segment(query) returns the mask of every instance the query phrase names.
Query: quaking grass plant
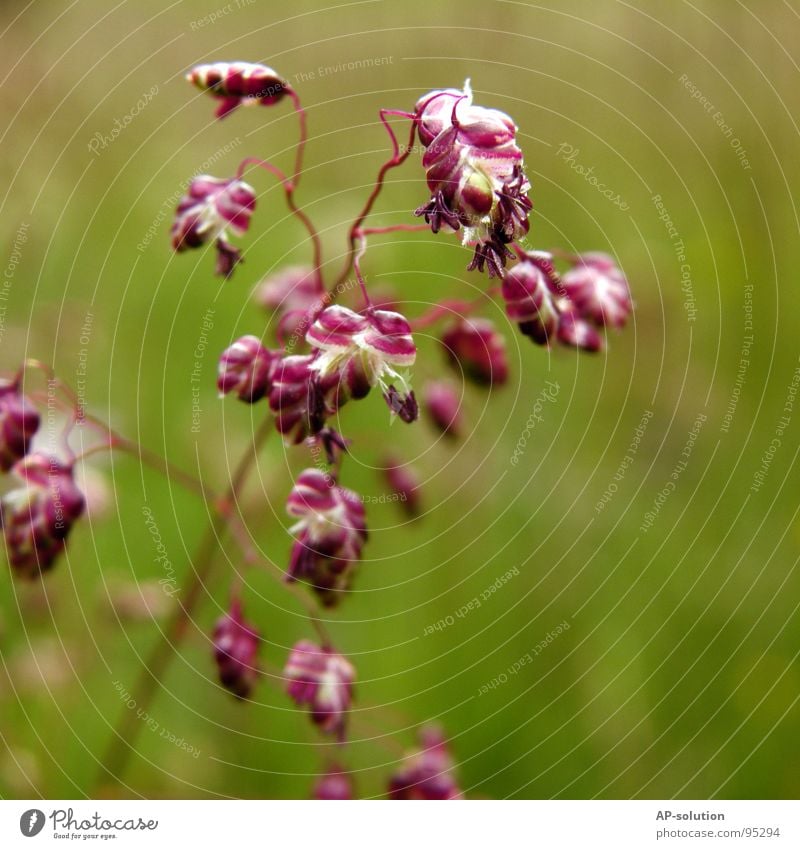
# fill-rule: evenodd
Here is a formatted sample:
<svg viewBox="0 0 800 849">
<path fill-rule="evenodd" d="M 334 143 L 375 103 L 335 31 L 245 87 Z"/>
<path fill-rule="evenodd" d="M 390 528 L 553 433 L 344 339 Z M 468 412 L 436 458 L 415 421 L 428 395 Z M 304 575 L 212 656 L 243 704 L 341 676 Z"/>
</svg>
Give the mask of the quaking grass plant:
<svg viewBox="0 0 800 849">
<path fill-rule="evenodd" d="M 482 313 L 499 297 L 511 322 L 535 344 L 599 351 L 606 328 L 622 328 L 632 309 L 627 279 L 607 254 L 528 249 L 530 189 L 512 118 L 496 109 L 474 105 L 471 88 L 435 90 L 420 97 L 413 110 L 380 109 L 380 118 L 393 147 L 349 232 L 346 261 L 334 280 L 324 280 L 321 240 L 312 222 L 296 201 L 307 137 L 307 118 L 297 92 L 270 67 L 244 62 L 220 62 L 193 68 L 187 79 L 217 101 L 216 117 L 226 118 L 243 106 L 274 107 L 289 100 L 298 118 L 299 134 L 291 175 L 258 158 L 245 158 L 232 177 L 196 176 L 178 206 L 170 237 L 177 253 L 214 246 L 217 275 L 230 279 L 243 259 L 231 236 L 246 234 L 257 206 L 257 191 L 243 179 L 249 170 L 263 170 L 280 183 L 290 211 L 307 231 L 312 254 L 308 265 L 288 267 L 264 280 L 256 294 L 277 328 L 275 346 L 265 343 L 267 330 L 235 340 L 220 356 L 217 384 L 220 394 L 263 407 L 263 423 L 232 477 L 228 493 L 215 500 L 215 517 L 200 549 L 193 576 L 135 691 L 138 703 L 146 709 L 208 575 L 218 535 L 227 532 L 241 546 L 244 563 L 258 562 L 233 503 L 268 431 L 275 428 L 288 445 L 310 453 L 312 464 L 294 480 L 286 505 L 294 541 L 285 573 L 285 587 L 300 597 L 309 617 L 309 637 L 294 645 L 282 669 L 286 692 L 322 734 L 338 742 L 336 758 L 324 764 L 312 794 L 319 799 L 351 799 L 357 791 L 346 767 L 348 716 L 354 696 L 355 667 L 337 648 L 321 613 L 344 602 L 368 537 L 368 517 L 361 496 L 344 486 L 349 440 L 332 426 L 345 405 L 379 392 L 392 416 L 413 427 L 422 410 L 442 433 L 456 439 L 465 429 L 457 391 L 448 379 L 438 376 L 427 382 L 418 403 L 409 375 L 416 359 L 415 330 L 438 326 L 446 363 L 483 388 L 503 385 L 509 372 L 503 335 Z M 0 386 L 0 468 L 20 481 L 2 500 L 2 524 L 9 563 L 19 579 L 40 580 L 52 568 L 86 505 L 74 475 L 76 464 L 101 451 L 122 450 L 203 494 L 200 482 L 86 414 L 74 392 L 44 364 L 30 360 Z M 371 235 L 426 230 L 457 235 L 473 253 L 467 269 L 487 276 L 485 292 L 471 302 L 448 298 L 411 318 L 372 298 L 360 267 Z M 221 684 L 245 705 L 259 681 L 260 629 L 246 617 L 239 578 L 231 584 L 228 612 L 212 627 L 213 661 Z M 439 728 L 421 728 L 419 745 L 388 778 L 387 793 L 393 799 L 454 799 L 462 797 L 445 736 Z M 389 171 L 402 165 L 418 150 L 429 196 L 406 221 L 373 228 L 366 224 Z M 119 725 L 104 765 L 106 775 L 121 776 L 136 735 L 136 718 L 129 710 Z M 388 483 L 410 515 L 418 510 L 419 486 L 411 468 L 396 458 L 386 468 Z M 57 449 L 42 451 L 34 444 L 43 402 L 58 404 L 66 421 Z M 69 437 L 78 423 L 91 427 L 100 440 L 76 457 Z M 336 302 L 353 274 L 361 302 L 350 308 Z M 34 371 L 45 373 L 48 389 L 24 394 L 25 380 Z M 408 142 L 401 145 L 394 128 L 407 123 Z"/>
</svg>

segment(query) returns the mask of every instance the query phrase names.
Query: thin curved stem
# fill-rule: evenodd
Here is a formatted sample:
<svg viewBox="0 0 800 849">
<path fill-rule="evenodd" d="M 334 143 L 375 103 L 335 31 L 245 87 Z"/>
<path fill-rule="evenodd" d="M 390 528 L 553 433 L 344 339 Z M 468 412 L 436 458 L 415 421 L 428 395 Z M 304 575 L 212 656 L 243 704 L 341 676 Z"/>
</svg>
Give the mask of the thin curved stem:
<svg viewBox="0 0 800 849">
<path fill-rule="evenodd" d="M 301 103 L 299 96 L 294 89 L 289 89 L 289 95 L 292 100 L 293 106 L 298 118 L 299 128 L 299 139 L 296 148 L 294 171 L 292 179 L 293 187 L 296 188 L 299 182 L 302 171 L 303 161 L 306 144 L 308 139 L 307 118 L 307 114 Z"/>
<path fill-rule="evenodd" d="M 412 120 L 408 142 L 405 151 L 401 151 L 396 135 L 386 119 L 390 115 L 398 115 L 404 117 L 415 118 L 409 113 L 380 109 L 380 119 L 391 139 L 393 154 L 391 158 L 381 166 L 372 190 L 361 211 L 352 225 L 349 232 L 349 250 L 345 264 L 333 287 L 335 288 L 346 280 L 355 259 L 357 236 L 362 224 L 370 213 L 374 204 L 382 189 L 386 175 L 391 169 L 399 166 L 406 160 L 411 153 L 416 126 L 416 122 Z"/>
<path fill-rule="evenodd" d="M 441 319 L 451 317 L 455 314 L 464 317 L 470 314 L 480 307 L 486 300 L 490 299 L 499 292 L 499 287 L 492 287 L 470 302 L 456 299 L 444 300 L 438 303 L 425 313 L 411 321 L 412 328 L 416 330 L 432 325 Z"/>
<path fill-rule="evenodd" d="M 361 228 L 357 231 L 359 235 L 367 236 L 371 235 L 388 234 L 396 232 L 413 232 L 430 231 L 430 225 L 426 224 L 396 224 L 382 227 L 377 227 Z"/>
<path fill-rule="evenodd" d="M 178 606 L 167 623 L 160 639 L 149 653 L 132 692 L 138 707 L 147 711 L 160 685 L 165 672 L 176 653 L 175 649 L 187 632 L 187 627 L 213 566 L 218 544 L 222 539 L 228 526 L 225 505 L 236 499 L 272 427 L 271 421 L 266 418 L 255 435 L 251 445 L 241 458 L 235 469 L 220 510 L 215 513 L 197 549 L 196 565 L 185 589 L 178 598 Z M 134 744 L 143 724 L 134 710 L 126 708 L 115 727 L 113 736 L 101 762 L 100 783 L 110 779 L 119 781 L 134 751 Z"/>
<path fill-rule="evenodd" d="M 270 162 L 256 157 L 250 157 L 243 159 L 237 170 L 237 179 L 241 179 L 247 167 L 253 165 L 260 167 L 278 179 L 284 191 L 287 203 L 291 213 L 301 222 L 308 233 L 312 243 L 313 257 L 313 266 L 316 274 L 318 291 L 324 292 L 324 285 L 321 274 L 322 258 L 322 247 L 320 237 L 313 223 L 306 213 L 298 206 L 294 196 L 299 175 L 299 169 L 302 165 L 302 153 L 299 152 L 295 167 L 296 171 L 295 177 L 291 179 L 279 168 Z"/>
</svg>

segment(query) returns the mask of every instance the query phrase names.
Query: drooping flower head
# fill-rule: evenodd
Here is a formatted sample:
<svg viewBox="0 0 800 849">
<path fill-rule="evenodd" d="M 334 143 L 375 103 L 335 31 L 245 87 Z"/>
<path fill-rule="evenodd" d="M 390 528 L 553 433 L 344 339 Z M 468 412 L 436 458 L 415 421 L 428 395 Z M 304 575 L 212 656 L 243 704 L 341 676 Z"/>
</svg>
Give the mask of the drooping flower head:
<svg viewBox="0 0 800 849">
<path fill-rule="evenodd" d="M 507 316 L 519 324 L 520 331 L 539 345 L 550 345 L 556 338 L 559 324 L 560 312 L 558 304 L 560 281 L 553 267 L 550 255 L 539 252 L 529 254 L 508 271 L 502 280 L 502 295 L 505 301 Z"/>
<path fill-rule="evenodd" d="M 272 373 L 272 386 L 269 397 L 270 408 L 275 415 L 276 428 L 288 443 L 299 444 L 308 437 L 319 434 L 324 427 L 327 418 L 336 414 L 339 407 L 339 382 L 336 374 L 322 378 L 313 367 L 314 355 L 293 355 L 277 360 Z"/>
<path fill-rule="evenodd" d="M 245 182 L 235 179 L 224 179 L 203 175 L 192 180 L 186 195 L 182 198 L 177 208 L 172 230 L 172 245 L 176 253 L 215 242 L 218 254 L 216 273 L 227 278 L 241 259 L 241 252 L 227 239 L 227 228 L 242 236 L 247 230 L 256 204 L 255 190 Z"/>
<path fill-rule="evenodd" d="M 321 647 L 308 640 L 301 640 L 293 647 L 284 670 L 288 695 L 299 705 L 308 707 L 312 720 L 323 733 L 337 735 L 340 739 L 344 738 L 347 716 L 351 705 L 355 669 L 346 658 L 327 647 Z"/>
<path fill-rule="evenodd" d="M 479 318 L 461 318 L 444 333 L 441 341 L 449 361 L 456 369 L 463 369 L 464 374 L 475 383 L 482 385 L 501 385 L 506 382 L 508 375 L 508 365 L 506 356 L 504 339 L 490 320 Z"/>
<path fill-rule="evenodd" d="M 530 186 L 524 172 L 522 153 L 516 143 L 516 126 L 508 115 L 499 111 L 474 105 L 468 80 L 463 90 L 448 89 L 429 93 L 418 101 L 415 110 L 418 136 L 426 150 L 422 158 L 432 199 L 416 211 L 417 216 L 424 216 L 433 231 L 455 232 L 463 227 L 462 242 L 475 244 L 475 254 L 469 269 L 487 270 L 489 276 L 501 277 L 510 253 L 507 245 L 528 232 L 531 203 L 527 196 Z"/>
<path fill-rule="evenodd" d="M 556 340 L 562 344 L 591 352 L 600 351 L 603 346 L 603 337 L 598 330 L 608 326 L 622 327 L 632 308 L 627 282 L 612 258 L 603 253 L 589 253 L 574 258 L 570 269 L 561 276 L 556 272 L 551 254 L 540 251 L 526 252 L 503 279 L 502 292 L 509 318 L 518 322 L 521 332 L 539 344 L 551 344 Z"/>
<path fill-rule="evenodd" d="M 408 754 L 401 768 L 392 776 L 389 786 L 389 798 L 396 800 L 452 800 L 464 797 L 453 775 L 453 762 L 444 736 L 438 728 L 429 727 L 421 730 L 419 736 L 420 748 Z"/>
<path fill-rule="evenodd" d="M 187 75 L 187 80 L 220 101 L 215 116 L 222 119 L 239 106 L 258 103 L 267 106 L 277 103 L 288 93 L 290 87 L 273 69 L 261 64 L 238 61 L 197 65 Z"/>
<path fill-rule="evenodd" d="M 279 357 L 265 348 L 257 337 L 248 335 L 240 338 L 222 353 L 219 360 L 217 386 L 221 396 L 235 391 L 239 399 L 247 403 L 254 403 L 269 394 L 272 388 L 271 377 Z"/>
<path fill-rule="evenodd" d="M 623 327 L 632 309 L 630 293 L 626 278 L 612 257 L 604 253 L 590 252 L 576 257 L 572 268 L 562 276 L 562 284 L 567 295 L 577 311 L 583 318 L 599 326 Z"/>
<path fill-rule="evenodd" d="M 354 791 L 352 777 L 337 764 L 332 764 L 325 773 L 319 777 L 314 786 L 313 799 L 335 801 L 350 800 L 354 798 Z"/>
<path fill-rule="evenodd" d="M 414 421 L 418 414 L 416 402 L 408 380 L 399 370 L 414 365 L 416 350 L 408 321 L 399 313 L 382 310 L 371 310 L 363 316 L 343 306 L 333 305 L 322 311 L 307 333 L 306 339 L 319 353 L 311 366 L 322 379 L 336 375 L 340 386 L 340 400 L 365 397 L 373 386 L 379 385 L 390 409 L 406 422 Z"/>
<path fill-rule="evenodd" d="M 399 499 L 400 506 L 410 519 L 418 516 L 420 511 L 420 495 L 421 483 L 414 469 L 408 464 L 395 457 L 386 457 L 383 463 L 385 478 L 390 488 L 392 495 Z"/>
<path fill-rule="evenodd" d="M 570 301 L 564 301 L 562 305 L 562 311 L 559 318 L 558 333 L 558 338 L 561 343 L 567 346 L 577 348 L 592 353 L 600 351 L 603 347 L 603 338 L 594 326 L 585 318 L 579 312 Z"/>
<path fill-rule="evenodd" d="M 229 612 L 219 618 L 214 628 L 213 639 L 214 656 L 221 684 L 239 698 L 247 698 L 250 694 L 259 673 L 256 660 L 260 639 L 258 631 L 243 619 L 241 602 L 237 600 L 231 604 Z"/>
<path fill-rule="evenodd" d="M 84 498 L 74 482 L 72 468 L 55 457 L 35 452 L 27 455 L 13 467 L 13 473 L 24 485 L 5 494 L 0 501 L 0 518 L 11 567 L 21 576 L 33 578 L 48 570 L 64 548 L 69 531 L 84 510 Z"/>
<path fill-rule="evenodd" d="M 445 435 L 456 438 L 460 436 L 462 431 L 461 401 L 458 393 L 451 383 L 443 381 L 429 381 L 424 388 L 424 409 L 435 426 Z"/>
<path fill-rule="evenodd" d="M 336 484 L 330 476 L 317 469 L 306 469 L 299 475 L 287 501 L 287 513 L 298 520 L 289 530 L 295 537 L 286 580 L 303 580 L 310 584 L 326 606 L 336 605 L 350 585 L 354 566 L 360 558 L 367 535 L 364 506 L 357 494 Z"/>
<path fill-rule="evenodd" d="M 39 426 L 40 418 L 32 402 L 20 393 L 18 380 L 0 380 L 0 471 L 7 472 L 19 460 L 27 454 L 31 441 Z"/>
</svg>

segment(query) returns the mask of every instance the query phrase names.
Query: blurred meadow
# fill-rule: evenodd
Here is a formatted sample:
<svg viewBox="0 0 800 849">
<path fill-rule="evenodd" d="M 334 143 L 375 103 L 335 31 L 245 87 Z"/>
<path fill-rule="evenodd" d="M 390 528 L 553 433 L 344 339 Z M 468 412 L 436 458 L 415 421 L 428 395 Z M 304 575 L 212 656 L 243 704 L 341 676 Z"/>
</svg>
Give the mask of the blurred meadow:
<svg viewBox="0 0 800 849">
<path fill-rule="evenodd" d="M 450 737 L 461 783 L 470 798 L 796 797 L 800 794 L 798 437 L 800 408 L 790 390 L 800 364 L 798 161 L 800 4 L 794 0 L 630 0 L 272 3 L 262 0 L 4 2 L 0 11 L 2 61 L 0 367 L 12 373 L 26 356 L 48 362 L 81 393 L 90 412 L 221 492 L 267 409 L 216 398 L 217 354 L 242 333 L 262 334 L 270 318 L 252 299 L 265 273 L 310 259 L 309 243 L 268 174 L 248 174 L 259 195 L 242 265 L 225 284 L 213 276 L 213 250 L 173 255 L 168 232 L 179 192 L 197 168 L 225 177 L 249 154 L 289 167 L 298 126 L 289 105 L 241 110 L 216 123 L 213 103 L 183 80 L 195 63 L 240 58 L 272 65 L 296 87 L 308 111 L 311 135 L 298 199 L 322 233 L 329 282 L 345 262 L 346 233 L 391 147 L 376 115 L 380 106 L 408 110 L 425 91 L 472 82 L 476 101 L 514 116 L 533 189 L 532 246 L 611 252 L 625 269 L 635 301 L 634 321 L 597 356 L 537 348 L 516 331 L 497 300 L 486 311 L 505 333 L 512 378 L 490 392 L 462 385 L 466 434 L 458 443 L 439 438 L 428 422 L 392 425 L 378 394 L 343 409 L 339 426 L 353 442 L 341 482 L 368 497 L 369 540 L 352 595 L 330 615 L 329 630 L 359 672 L 350 746 L 337 754 L 355 773 L 360 795 L 378 796 L 419 724 L 438 721 Z M 144 717 L 126 770 L 117 783 L 99 766 L 130 695 L 136 701 L 140 669 L 175 601 L 164 589 L 185 587 L 213 505 L 121 453 L 88 461 L 96 497 L 52 573 L 31 585 L 0 571 L 0 796 L 305 797 L 332 746 L 283 693 L 279 671 L 293 642 L 312 635 L 302 607 L 273 577 L 285 569 L 290 545 L 283 503 L 308 452 L 284 447 L 273 433 L 238 505 L 273 572 L 245 568 L 238 547 L 225 536 L 188 628 Z M 455 237 L 414 232 L 373 238 L 363 264 L 369 285 L 392 291 L 402 312 L 417 316 L 440 297 L 472 297 L 486 284 Z M 243 573 L 248 614 L 262 632 L 265 673 L 250 703 L 238 703 L 217 685 L 209 640 L 235 571 Z M 418 155 L 390 176 L 370 224 L 407 221 L 428 196 Z M 423 516 L 411 522 L 387 499 L 379 468 L 388 452 L 412 463 L 422 480 Z M 417 335 L 416 387 L 445 368 L 433 329 Z M 158 562 L 148 509 L 169 559 Z M 534 407 L 548 382 L 559 385 L 552 402 Z"/>
</svg>

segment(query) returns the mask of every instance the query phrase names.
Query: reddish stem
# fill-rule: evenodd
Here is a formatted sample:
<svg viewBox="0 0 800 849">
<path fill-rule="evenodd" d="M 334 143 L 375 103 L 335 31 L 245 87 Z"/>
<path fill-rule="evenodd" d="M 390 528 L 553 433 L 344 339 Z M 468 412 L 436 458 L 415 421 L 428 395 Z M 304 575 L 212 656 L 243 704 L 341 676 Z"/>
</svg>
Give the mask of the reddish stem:
<svg viewBox="0 0 800 849">
<path fill-rule="evenodd" d="M 492 287 L 472 301 L 466 301 L 454 299 L 441 301 L 424 314 L 411 321 L 412 328 L 416 330 L 432 325 L 442 318 L 452 317 L 454 313 L 463 317 L 469 315 L 481 306 L 485 300 L 489 299 L 498 293 L 500 287 Z"/>
<path fill-rule="evenodd" d="M 313 252 L 313 264 L 316 275 L 317 287 L 320 292 L 325 292 L 321 274 L 322 256 L 322 248 L 319 234 L 308 216 L 297 204 L 294 198 L 295 191 L 299 174 L 297 170 L 302 164 L 302 152 L 299 152 L 295 167 L 296 171 L 294 179 L 288 178 L 281 169 L 270 162 L 256 157 L 248 157 L 241 162 L 236 173 L 236 179 L 241 179 L 247 167 L 251 165 L 255 165 L 265 170 L 278 179 L 283 188 L 288 206 L 292 214 L 299 219 L 310 236 Z"/>
<path fill-rule="evenodd" d="M 349 249 L 345 265 L 335 283 L 334 288 L 344 282 L 353 266 L 356 250 L 357 235 L 362 223 L 366 219 L 382 189 L 386 174 L 393 168 L 397 167 L 405 161 L 411 153 L 416 126 L 416 122 L 412 120 L 408 142 L 405 152 L 401 152 L 397 138 L 391 126 L 385 118 L 390 115 L 397 115 L 408 118 L 416 118 L 409 113 L 380 109 L 380 119 L 387 131 L 392 142 L 393 156 L 380 167 L 375 184 L 362 209 L 349 231 Z"/>
<path fill-rule="evenodd" d="M 360 228 L 356 234 L 366 236 L 392 233 L 397 232 L 414 232 L 429 231 L 431 227 L 427 224 L 396 224 L 383 227 L 378 227 Z"/>
</svg>

